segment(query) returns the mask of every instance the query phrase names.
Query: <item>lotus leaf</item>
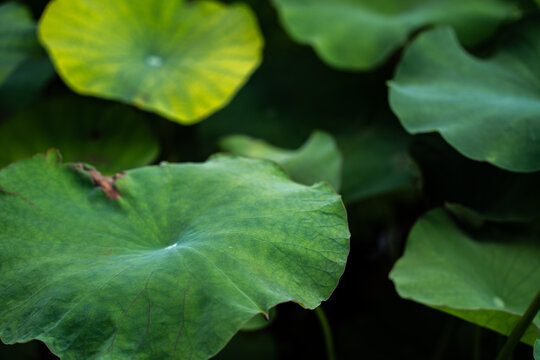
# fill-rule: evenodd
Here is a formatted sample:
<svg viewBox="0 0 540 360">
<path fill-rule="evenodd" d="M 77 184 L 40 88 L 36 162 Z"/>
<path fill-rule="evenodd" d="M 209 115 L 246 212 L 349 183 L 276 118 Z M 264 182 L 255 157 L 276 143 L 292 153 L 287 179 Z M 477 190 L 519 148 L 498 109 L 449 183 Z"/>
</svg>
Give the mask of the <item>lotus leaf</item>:
<svg viewBox="0 0 540 360">
<path fill-rule="evenodd" d="M 519 13 L 515 5 L 509 0 L 383 0 L 379 1 L 367 0 L 273 0 L 280 15 L 283 24 L 292 37 L 299 42 L 312 45 L 323 60 L 334 67 L 352 70 L 368 70 L 380 64 L 401 46 L 413 32 L 427 25 L 436 24 L 445 24 L 454 26 L 463 40 L 468 44 L 473 44 L 487 37 L 502 21 L 516 17 Z"/>
<path fill-rule="evenodd" d="M 475 160 L 486 161 L 507 170 L 519 172 L 532 172 L 540 169 L 540 62 L 540 24 L 526 23 L 510 34 L 503 47 L 489 59 L 479 59 L 470 55 L 462 49 L 454 32 L 449 28 L 440 28 L 419 35 L 405 53 L 390 87 L 390 105 L 409 133 L 421 133 L 438 131 L 447 142 L 464 155 Z"/>
<path fill-rule="evenodd" d="M 36 37 L 36 25 L 29 10 L 24 5 L 14 2 L 10 2 L 0 5 L 0 84 L 25 60 L 40 50 L 39 44 Z"/>
<path fill-rule="evenodd" d="M 326 181 L 334 187 L 334 189 L 339 190 L 341 182 L 342 157 L 335 141 L 332 136 L 324 132 L 315 131 L 300 149 L 296 150 L 289 150 L 278 148 L 269 144 L 264 141 L 241 135 L 234 135 L 224 138 L 220 143 L 221 148 L 226 151 L 246 156 L 261 158 L 274 161 L 283 167 L 283 168 L 291 177 L 294 180 L 307 185 L 311 185 L 320 181 Z"/>
<path fill-rule="evenodd" d="M 390 126 L 373 126 L 366 127 L 355 133 L 351 133 L 338 139 L 344 158 L 343 183 L 342 193 L 345 203 L 351 203 L 381 195 L 403 191 L 414 191 L 419 189 L 420 179 L 420 171 L 408 153 L 408 148 L 411 137 L 401 129 L 395 129 Z"/>
<path fill-rule="evenodd" d="M 107 174 L 111 174 L 151 163 L 158 156 L 159 146 L 155 137 L 141 113 L 127 106 L 71 96 L 45 101 L 15 115 L 0 125 L 0 167 L 28 157 L 39 152 L 44 152 L 51 148 L 57 148 L 61 150 L 65 160 L 72 162 L 82 162 L 91 163 Z"/>
<path fill-rule="evenodd" d="M 193 1 L 182 0 L 160 1 L 134 0 L 54 0 L 48 6 L 40 22 L 39 33 L 41 40 L 50 53 L 60 75 L 71 88 L 80 93 L 126 102 L 184 124 L 194 124 L 225 105 L 260 62 L 262 42 L 254 15 L 245 5 L 226 6 L 214 1 Z"/>
<path fill-rule="evenodd" d="M 461 228 L 441 209 L 435 209 L 419 220 L 411 231 L 403 257 L 396 263 L 390 275 L 400 296 L 419 302 L 506 335 L 510 333 L 537 293 L 540 282 L 540 247 L 538 230 L 520 231 L 514 228 L 487 228 L 468 230 Z M 521 340 L 531 345 L 540 335 L 540 314 L 537 315 Z"/>
<path fill-rule="evenodd" d="M 268 161 L 230 156 L 218 156 L 204 163 L 167 164 L 137 169 L 107 179 L 95 169 L 83 164 L 60 164 L 58 155 L 51 151 L 12 165 L 0 171 L 0 281 L 0 336 L 5 343 L 24 342 L 35 339 L 45 342 L 52 352 L 63 358 L 106 359 L 206 359 L 217 353 L 243 324 L 257 314 L 268 314 L 269 309 L 279 303 L 292 300 L 311 310 L 331 295 L 344 269 L 350 243 L 345 210 L 339 198 L 328 185 L 321 183 L 308 187 L 292 182 L 278 166 Z"/>
</svg>

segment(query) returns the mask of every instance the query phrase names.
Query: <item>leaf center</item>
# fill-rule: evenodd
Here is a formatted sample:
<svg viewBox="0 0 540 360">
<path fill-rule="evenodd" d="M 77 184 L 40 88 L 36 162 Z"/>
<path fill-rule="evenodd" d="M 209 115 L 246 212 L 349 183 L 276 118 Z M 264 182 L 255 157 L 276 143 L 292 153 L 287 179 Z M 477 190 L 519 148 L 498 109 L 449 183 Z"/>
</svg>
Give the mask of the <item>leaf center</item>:
<svg viewBox="0 0 540 360">
<path fill-rule="evenodd" d="M 161 56 L 155 55 L 150 55 L 146 57 L 146 62 L 148 66 L 154 68 L 158 68 L 162 66 L 163 64 L 163 59 Z"/>
<path fill-rule="evenodd" d="M 171 250 L 177 248 L 179 246 L 178 243 L 175 243 L 171 245 L 166 247 L 165 250 Z"/>
</svg>

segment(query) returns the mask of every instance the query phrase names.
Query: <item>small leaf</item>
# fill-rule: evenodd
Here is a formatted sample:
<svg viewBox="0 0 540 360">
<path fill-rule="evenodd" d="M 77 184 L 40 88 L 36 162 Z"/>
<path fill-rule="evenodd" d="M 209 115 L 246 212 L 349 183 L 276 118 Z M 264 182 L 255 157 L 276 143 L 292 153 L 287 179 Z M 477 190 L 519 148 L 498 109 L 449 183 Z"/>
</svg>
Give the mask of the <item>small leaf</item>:
<svg viewBox="0 0 540 360">
<path fill-rule="evenodd" d="M 149 164 L 155 159 L 159 151 L 159 144 L 142 115 L 134 109 L 117 104 L 110 104 L 92 99 L 67 96 L 39 103 L 25 111 L 19 113 L 0 125 L 0 167 L 28 157 L 39 152 L 44 152 L 53 147 L 61 150 L 65 160 L 73 162 L 82 162 L 95 164 L 106 174 L 112 174 L 128 169 Z"/>
<path fill-rule="evenodd" d="M 50 152 L 9 166 L 0 172 L 0 317 L 0 336 L 5 343 L 23 342 L 33 339 L 41 340 L 58 356 L 70 359 L 206 359 L 217 353 L 243 324 L 259 313 L 268 314 L 269 309 L 280 303 L 293 300 L 312 310 L 330 296 L 344 270 L 349 244 L 345 210 L 339 198 L 328 185 L 322 183 L 309 187 L 292 182 L 278 166 L 268 161 L 220 155 L 203 164 L 165 164 L 128 171 L 113 183 L 120 196 L 113 201 L 93 185 L 87 171 L 69 164 L 61 165 L 56 154 Z"/>
<path fill-rule="evenodd" d="M 540 339 L 537 339 L 535 343 L 534 350 L 534 359 L 536 360 L 540 360 Z"/>
<path fill-rule="evenodd" d="M 9 2 L 4 4 L 0 5 L 0 84 L 25 60 L 40 50 L 39 44 L 36 37 L 36 25 L 29 10 L 25 6 L 15 2 Z"/>
<path fill-rule="evenodd" d="M 259 64 L 261 57 L 262 40 L 254 15 L 245 5 L 226 6 L 214 1 L 198 1 L 176 0 L 167 1 L 123 0 L 110 1 L 106 0 L 53 0 L 43 15 L 39 30 L 40 38 L 50 53 L 60 75 L 73 90 L 80 93 L 122 101 L 159 114 L 182 124 L 193 124 L 224 106 Z"/>
<path fill-rule="evenodd" d="M 519 15 L 516 5 L 504 0 L 443 0 L 439 1 L 427 0 L 387 0 L 383 1 L 363 0 L 273 0 L 284 26 L 294 39 L 300 43 L 312 45 L 323 60 L 334 67 L 352 70 L 368 70 L 382 63 L 407 40 L 410 34 L 426 25 L 437 24 L 445 24 L 454 26 L 464 41 L 468 44 L 475 43 L 487 37 L 501 22 Z"/>
<path fill-rule="evenodd" d="M 395 265 L 390 275 L 400 296 L 404 298 L 413 300 L 507 335 L 509 334 L 536 294 L 540 283 L 540 245 L 537 231 L 519 231 L 513 228 L 506 231 L 503 227 L 469 231 L 459 228 L 441 208 L 428 213 L 415 225 L 410 234 L 404 255 Z M 533 344 L 535 339 L 540 336 L 540 314 L 538 314 L 521 340 L 526 343 Z"/>
<path fill-rule="evenodd" d="M 448 28 L 439 28 L 419 35 L 405 53 L 390 87 L 390 104 L 405 128 L 411 133 L 439 132 L 447 142 L 464 155 L 475 160 L 486 161 L 507 170 L 521 172 L 532 172 L 540 169 L 540 73 L 540 25 L 529 23 L 516 30 L 496 55 L 486 61 L 475 58 L 464 52 L 452 30 Z"/>
<path fill-rule="evenodd" d="M 247 136 L 239 135 L 234 135 L 224 138 L 220 143 L 220 147 L 225 151 L 247 156 L 265 159 L 274 161 L 280 165 L 290 175 L 292 179 L 302 184 L 311 185 L 317 182 L 326 181 L 339 191 L 341 180 L 342 158 L 336 143 L 332 136 L 324 132 L 315 131 L 300 149 L 296 150 L 287 150 L 275 147 L 262 140 L 254 139 Z"/>
</svg>

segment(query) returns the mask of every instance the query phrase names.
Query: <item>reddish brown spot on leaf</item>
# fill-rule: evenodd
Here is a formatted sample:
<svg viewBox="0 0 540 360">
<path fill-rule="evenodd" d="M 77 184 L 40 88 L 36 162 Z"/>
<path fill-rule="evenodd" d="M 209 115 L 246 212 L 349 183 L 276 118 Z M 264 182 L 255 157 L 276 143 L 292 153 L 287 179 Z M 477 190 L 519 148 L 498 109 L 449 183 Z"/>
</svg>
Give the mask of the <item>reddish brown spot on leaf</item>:
<svg viewBox="0 0 540 360">
<path fill-rule="evenodd" d="M 98 187 L 106 194 L 108 198 L 112 200 L 118 199 L 122 196 L 115 185 L 115 181 L 120 178 L 125 176 L 125 173 L 119 173 L 111 177 L 103 176 L 98 170 L 91 168 L 86 167 L 83 163 L 78 163 L 74 166 L 77 168 L 86 171 L 92 180 L 94 186 Z"/>
</svg>

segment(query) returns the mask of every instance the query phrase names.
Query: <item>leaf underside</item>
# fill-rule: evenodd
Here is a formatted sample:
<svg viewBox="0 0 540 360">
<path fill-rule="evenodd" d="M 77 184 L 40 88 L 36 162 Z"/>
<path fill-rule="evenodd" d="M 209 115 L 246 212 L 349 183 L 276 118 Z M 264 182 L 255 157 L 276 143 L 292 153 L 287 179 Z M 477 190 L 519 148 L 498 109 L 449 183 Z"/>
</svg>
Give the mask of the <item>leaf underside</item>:
<svg viewBox="0 0 540 360">
<path fill-rule="evenodd" d="M 52 148 L 60 149 L 65 161 L 90 163 L 109 175 L 128 169 L 146 165 L 155 160 L 159 151 L 159 143 L 141 113 L 132 108 L 115 103 L 101 102 L 96 99 L 71 96 L 65 96 L 41 102 L 24 111 L 19 112 L 0 125 L 0 167 L 23 159 Z"/>
<path fill-rule="evenodd" d="M 15 2 L 9 2 L 0 5 L 0 84 L 25 60 L 37 52 L 39 52 L 39 45 L 36 36 L 36 25 L 29 10 L 24 6 Z"/>
</svg>

